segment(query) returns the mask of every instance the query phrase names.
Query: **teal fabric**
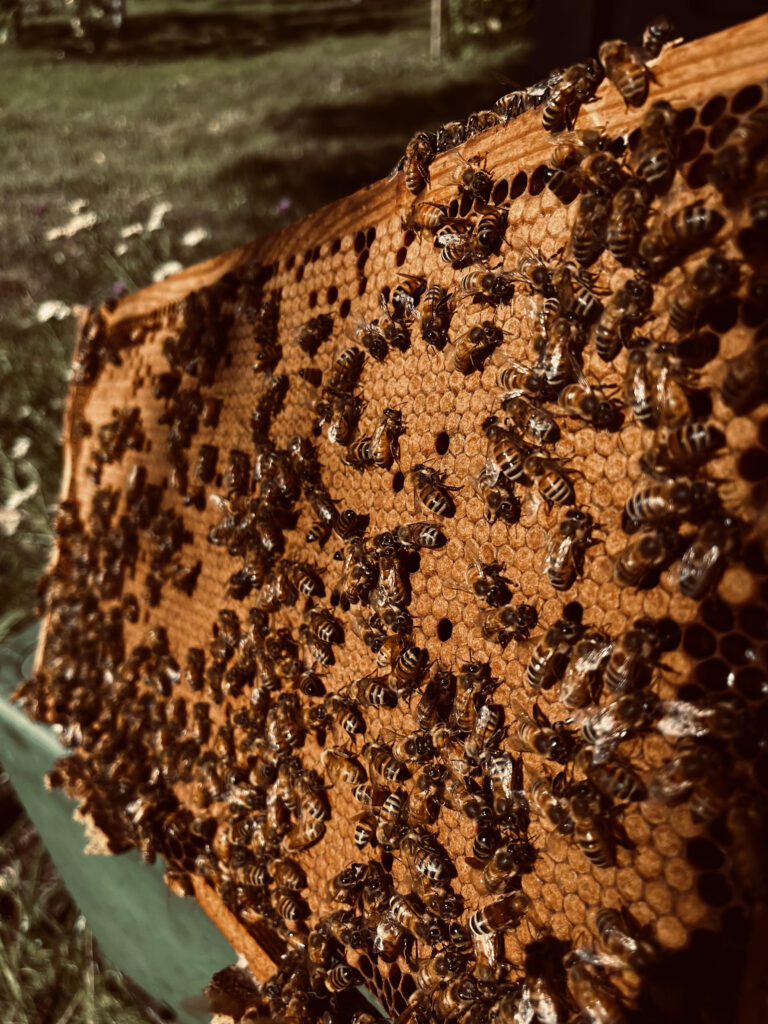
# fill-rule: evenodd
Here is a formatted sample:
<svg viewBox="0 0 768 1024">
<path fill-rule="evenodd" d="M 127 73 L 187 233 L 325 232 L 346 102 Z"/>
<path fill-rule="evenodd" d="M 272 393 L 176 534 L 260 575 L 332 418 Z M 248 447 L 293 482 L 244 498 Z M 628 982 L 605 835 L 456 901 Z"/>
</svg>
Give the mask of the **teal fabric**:
<svg viewBox="0 0 768 1024">
<path fill-rule="evenodd" d="M 85 855 L 86 836 L 82 825 L 72 819 L 75 804 L 60 792 L 44 790 L 43 776 L 64 751 L 51 728 L 31 722 L 8 698 L 30 668 L 38 631 L 36 625 L 8 641 L 0 651 L 0 762 L 8 773 L 17 794 L 51 856 L 72 897 L 83 914 L 106 956 L 153 997 L 168 1004 L 184 1024 L 208 1024 L 210 1017 L 201 994 L 214 973 L 237 959 L 231 947 L 195 902 L 173 896 L 163 882 L 163 864 L 147 865 L 134 850 L 118 857 Z"/>
</svg>

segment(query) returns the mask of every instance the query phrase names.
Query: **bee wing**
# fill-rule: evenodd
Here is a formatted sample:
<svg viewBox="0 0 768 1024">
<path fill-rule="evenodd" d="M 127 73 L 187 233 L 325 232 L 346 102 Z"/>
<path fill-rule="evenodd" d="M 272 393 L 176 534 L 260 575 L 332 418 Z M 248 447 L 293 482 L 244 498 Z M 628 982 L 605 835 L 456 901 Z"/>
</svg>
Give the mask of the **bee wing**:
<svg viewBox="0 0 768 1024">
<path fill-rule="evenodd" d="M 615 641 L 605 637 L 600 640 L 596 637 L 593 643 L 585 645 L 574 662 L 575 671 L 588 672 L 598 671 L 603 662 L 609 657 L 615 646 Z"/>
<path fill-rule="evenodd" d="M 684 700 L 665 700 L 663 704 L 663 714 L 657 722 L 657 728 L 661 733 L 669 738 L 675 738 L 704 735 L 709 731 L 710 725 L 708 721 L 711 713 L 706 709 L 702 709 Z"/>
</svg>

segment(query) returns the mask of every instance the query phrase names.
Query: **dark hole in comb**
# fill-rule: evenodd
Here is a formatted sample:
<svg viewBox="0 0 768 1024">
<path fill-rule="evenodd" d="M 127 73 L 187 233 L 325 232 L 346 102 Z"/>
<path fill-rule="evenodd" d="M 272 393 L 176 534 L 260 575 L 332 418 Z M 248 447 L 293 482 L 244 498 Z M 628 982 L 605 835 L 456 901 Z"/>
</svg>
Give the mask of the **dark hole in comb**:
<svg viewBox="0 0 768 1024">
<path fill-rule="evenodd" d="M 312 262 L 316 261 L 320 258 L 321 252 L 321 246 L 317 246 L 313 249 L 311 258 Z"/>
<path fill-rule="evenodd" d="M 358 961 L 358 969 L 369 978 L 373 976 L 373 965 L 366 955 L 361 955 Z"/>
<path fill-rule="evenodd" d="M 733 666 L 742 666 L 756 661 L 756 652 L 752 641 L 741 633 L 732 633 L 721 639 L 720 649 L 723 656 Z"/>
<path fill-rule="evenodd" d="M 372 976 L 376 985 L 383 988 L 383 979 L 380 971 L 378 966 L 373 966 Z"/>
<path fill-rule="evenodd" d="M 376 238 L 376 228 L 372 226 L 367 230 L 366 235 L 366 242 L 368 247 L 370 247 Z"/>
<path fill-rule="evenodd" d="M 713 907 L 724 907 L 731 901 L 732 891 L 724 875 L 719 872 L 704 872 L 698 879 L 698 888 L 700 895 L 704 902 Z"/>
<path fill-rule="evenodd" d="M 435 450 L 440 455 L 446 454 L 448 450 L 450 442 L 450 438 L 448 432 L 442 431 L 435 436 Z"/>
<path fill-rule="evenodd" d="M 341 302 L 339 309 L 339 314 L 340 318 L 345 319 L 349 314 L 351 309 L 351 305 L 350 300 L 347 298 Z"/>
<path fill-rule="evenodd" d="M 539 165 L 532 174 L 529 183 L 528 190 L 530 195 L 537 196 L 542 192 L 548 181 L 550 172 L 549 168 L 545 165 Z"/>
<path fill-rule="evenodd" d="M 721 334 L 726 333 L 734 327 L 738 320 L 739 314 L 739 302 L 738 298 L 734 296 L 730 296 L 720 302 L 714 304 L 709 311 L 707 319 L 710 326 L 717 332 Z"/>
<path fill-rule="evenodd" d="M 657 626 L 659 638 L 662 650 L 666 652 L 672 651 L 678 647 L 681 641 L 681 631 L 677 622 L 668 616 L 657 620 Z"/>
<path fill-rule="evenodd" d="M 473 202 L 473 197 L 467 192 L 463 193 L 459 202 L 459 208 L 458 212 L 461 217 L 466 217 L 472 208 Z"/>
<path fill-rule="evenodd" d="M 691 107 L 686 107 L 678 113 L 676 125 L 677 130 L 681 132 L 686 132 L 693 124 L 696 119 L 697 112 L 695 108 Z"/>
<path fill-rule="evenodd" d="M 286 271 L 292 270 L 295 264 L 295 255 L 290 255 L 286 260 L 285 267 Z"/>
<path fill-rule="evenodd" d="M 699 155 L 706 139 L 706 135 L 702 128 L 697 128 L 687 133 L 683 138 L 680 147 L 679 161 L 683 163 L 688 163 Z"/>
<path fill-rule="evenodd" d="M 768 695 L 768 688 L 764 671 L 757 667 L 741 668 L 736 674 L 735 688 L 746 700 L 753 701 L 759 700 Z"/>
<path fill-rule="evenodd" d="M 392 485 L 393 491 L 398 492 L 402 491 L 404 486 L 404 476 L 402 472 L 398 471 L 393 475 L 392 480 Z"/>
<path fill-rule="evenodd" d="M 686 844 L 687 856 L 692 866 L 700 870 L 715 870 L 722 866 L 725 859 L 721 850 L 713 841 L 700 837 L 691 840 Z"/>
<path fill-rule="evenodd" d="M 304 265 L 302 264 L 297 267 L 295 275 L 295 279 L 297 283 L 303 281 L 304 271 Z"/>
<path fill-rule="evenodd" d="M 763 607 L 756 605 L 744 605 L 738 612 L 739 623 L 741 627 L 747 634 L 756 639 L 768 639 L 768 615 Z"/>
<path fill-rule="evenodd" d="M 317 292 L 318 291 L 314 290 L 309 293 L 308 302 L 309 308 L 314 308 L 317 304 Z"/>
<path fill-rule="evenodd" d="M 515 200 L 526 191 L 528 179 L 526 171 L 520 171 L 513 179 L 509 188 L 509 200 Z"/>
<path fill-rule="evenodd" d="M 763 95 L 763 90 L 758 84 L 750 84 L 737 92 L 733 97 L 731 101 L 731 111 L 736 114 L 742 114 L 752 109 L 760 103 Z"/>
<path fill-rule="evenodd" d="M 725 939 L 730 943 L 736 945 L 742 945 L 746 943 L 751 932 L 751 923 L 744 908 L 734 905 L 724 909 L 720 916 L 720 927 Z"/>
<path fill-rule="evenodd" d="M 694 657 L 701 658 L 705 658 L 711 656 L 716 650 L 716 640 L 712 633 L 702 625 L 694 624 L 686 628 L 684 636 L 683 648 L 686 652 Z"/>
<path fill-rule="evenodd" d="M 509 192 L 509 182 L 505 179 L 501 179 L 495 186 L 492 192 L 491 200 L 494 205 L 499 205 L 506 199 Z"/>
<path fill-rule="evenodd" d="M 390 969 L 390 975 L 389 979 L 392 986 L 396 988 L 398 987 L 401 979 L 401 972 L 399 966 L 395 962 Z"/>
<path fill-rule="evenodd" d="M 691 418 L 700 420 L 708 418 L 712 412 L 712 400 L 710 391 L 703 389 L 689 391 L 689 401 L 691 409 Z"/>
<path fill-rule="evenodd" d="M 677 695 L 678 699 L 692 703 L 701 700 L 706 696 L 705 692 L 701 687 L 691 683 L 683 684 L 678 690 Z"/>
<path fill-rule="evenodd" d="M 339 606 L 340 602 L 340 595 L 338 591 L 335 590 L 330 593 L 330 602 L 333 607 Z"/>
<path fill-rule="evenodd" d="M 700 607 L 702 617 L 707 624 L 713 629 L 718 632 L 728 632 L 733 626 L 734 620 L 733 611 L 727 604 L 717 597 L 712 597 L 705 600 Z"/>
<path fill-rule="evenodd" d="M 710 331 L 706 331 L 686 337 L 678 344 L 677 350 L 681 358 L 693 368 L 701 367 L 715 358 L 719 351 L 719 336 Z"/>
<path fill-rule="evenodd" d="M 738 464 L 738 472 L 746 481 L 755 482 L 764 479 L 768 476 L 768 452 L 759 447 L 753 447 L 744 452 L 740 458 Z"/>
<path fill-rule="evenodd" d="M 367 288 L 367 277 L 362 277 L 359 283 L 358 288 L 358 295 L 361 296 L 364 294 Z"/>
<path fill-rule="evenodd" d="M 341 239 L 337 238 L 332 241 L 330 248 L 330 253 L 332 256 L 337 254 L 340 250 L 341 246 Z"/>
<path fill-rule="evenodd" d="M 407 974 L 403 976 L 400 988 L 403 996 L 407 999 L 416 991 L 416 985 L 413 977 Z"/>
<path fill-rule="evenodd" d="M 381 293 L 382 297 L 387 301 L 389 300 L 391 294 L 389 285 L 386 285 L 382 288 Z"/>
<path fill-rule="evenodd" d="M 367 262 L 370 254 L 367 249 L 362 252 L 358 258 L 357 262 L 357 266 L 358 272 L 362 272 Z"/>
<path fill-rule="evenodd" d="M 719 692 L 727 689 L 731 672 L 730 666 L 720 658 L 712 658 L 700 664 L 697 669 L 696 674 L 697 681 L 709 691 Z"/>
<path fill-rule="evenodd" d="M 718 149 L 723 146 L 727 139 L 738 123 L 738 119 L 732 116 L 727 116 L 719 120 L 709 132 L 709 144 L 711 149 Z"/>
<path fill-rule="evenodd" d="M 404 246 L 397 251 L 395 258 L 395 262 L 398 267 L 402 266 L 406 260 L 407 254 L 407 248 Z"/>
<path fill-rule="evenodd" d="M 403 239 L 403 246 L 408 247 L 412 244 L 416 237 L 415 233 L 412 229 L 408 229 L 404 234 Z"/>
<path fill-rule="evenodd" d="M 629 136 L 627 141 L 628 143 L 628 147 L 632 152 L 636 149 L 641 137 L 641 132 L 639 128 L 636 128 Z"/>
<path fill-rule="evenodd" d="M 454 218 L 458 215 L 459 211 L 459 200 L 455 198 L 449 203 L 448 209 L 448 215 L 450 218 Z"/>
<path fill-rule="evenodd" d="M 440 641 L 445 642 L 451 638 L 453 631 L 453 624 L 451 620 L 447 618 L 442 618 L 437 625 L 437 636 Z"/>
<path fill-rule="evenodd" d="M 691 188 L 700 188 L 707 182 L 707 175 L 712 162 L 712 154 L 705 153 L 700 156 L 691 164 L 685 177 L 687 182 Z"/>
<path fill-rule="evenodd" d="M 700 123 L 706 126 L 714 124 L 721 116 L 725 110 L 727 105 L 727 101 L 725 97 L 721 95 L 716 95 L 709 100 L 700 111 L 699 116 Z"/>
<path fill-rule="evenodd" d="M 393 864 L 393 856 L 391 852 L 387 851 L 382 851 L 380 859 L 383 866 L 386 871 L 391 871 Z"/>
<path fill-rule="evenodd" d="M 395 1016 L 400 1017 L 405 1011 L 407 1007 L 406 1000 L 399 990 L 393 994 L 392 1002 L 395 1013 Z M 403 980 L 403 982 L 411 979 L 406 975 Z"/>
<path fill-rule="evenodd" d="M 330 305 L 334 304 L 337 300 L 338 296 L 338 290 L 336 286 L 332 285 L 327 289 L 326 296 L 326 303 Z"/>
<path fill-rule="evenodd" d="M 366 239 L 364 231 L 359 231 L 354 235 L 353 245 L 355 252 L 360 253 L 366 248 Z"/>
</svg>

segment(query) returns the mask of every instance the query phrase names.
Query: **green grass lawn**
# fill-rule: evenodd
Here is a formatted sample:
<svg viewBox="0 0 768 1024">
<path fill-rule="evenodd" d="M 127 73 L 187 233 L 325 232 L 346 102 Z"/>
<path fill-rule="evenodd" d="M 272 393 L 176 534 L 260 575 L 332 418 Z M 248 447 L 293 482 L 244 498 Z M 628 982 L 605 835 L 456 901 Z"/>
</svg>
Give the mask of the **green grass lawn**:
<svg viewBox="0 0 768 1024">
<path fill-rule="evenodd" d="M 146 285 L 160 265 L 170 260 L 188 265 L 271 231 L 389 172 L 411 133 L 489 105 L 507 86 L 525 49 L 525 17 L 520 12 L 504 27 L 503 44 L 488 52 L 475 46 L 435 66 L 428 58 L 428 6 L 329 0 L 313 3 L 237 3 L 216 5 L 217 21 L 210 22 L 211 4 L 196 0 L 178 6 L 174 15 L 161 0 L 128 0 L 129 21 L 122 41 L 93 54 L 59 47 L 69 37 L 42 35 L 0 49 L 0 132 L 5 144 L 0 170 L 0 296 L 4 322 L 0 339 L 0 636 L 31 607 L 35 579 L 48 554 L 50 512 L 57 495 L 60 456 L 57 439 L 73 336 L 72 319 L 39 321 L 43 302 L 94 304 L 117 292 Z M 146 230 L 154 209 L 156 230 Z"/>
</svg>

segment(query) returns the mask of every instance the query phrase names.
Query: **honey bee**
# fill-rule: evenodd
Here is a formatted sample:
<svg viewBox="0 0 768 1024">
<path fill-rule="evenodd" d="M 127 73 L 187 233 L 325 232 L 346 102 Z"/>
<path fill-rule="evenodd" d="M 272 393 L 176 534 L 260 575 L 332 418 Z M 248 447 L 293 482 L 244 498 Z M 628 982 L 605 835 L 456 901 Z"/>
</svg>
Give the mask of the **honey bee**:
<svg viewBox="0 0 768 1024">
<path fill-rule="evenodd" d="M 743 352 L 726 362 L 726 369 L 720 390 L 723 402 L 739 416 L 746 415 L 768 399 L 768 338 L 753 343 Z"/>
<path fill-rule="evenodd" d="M 561 461 L 555 458 L 542 456 L 534 453 L 525 457 L 523 464 L 524 473 L 533 480 L 539 492 L 549 507 L 553 504 L 566 505 L 573 505 L 575 501 L 575 495 L 572 483 L 563 471 Z"/>
<path fill-rule="evenodd" d="M 481 631 L 484 639 L 497 643 L 504 649 L 511 640 L 520 641 L 527 640 L 530 634 L 530 630 L 535 626 L 538 620 L 538 613 L 532 605 L 524 603 L 497 608 L 491 607 L 481 614 Z"/>
<path fill-rule="evenodd" d="M 640 136 L 631 158 L 633 168 L 638 176 L 658 195 L 668 191 L 674 177 L 680 133 L 677 111 L 666 101 L 657 101 L 643 115 L 640 127 Z"/>
<path fill-rule="evenodd" d="M 411 870 L 431 882 L 441 883 L 448 880 L 455 872 L 451 861 L 447 853 L 432 836 L 421 836 L 414 832 L 408 832 L 401 842 L 400 849 Z"/>
<path fill-rule="evenodd" d="M 526 681 L 534 691 L 551 688 L 562 674 L 568 662 L 573 646 L 584 631 L 579 617 L 566 615 L 557 620 L 547 631 L 532 651 L 526 670 Z"/>
<path fill-rule="evenodd" d="M 548 412 L 531 403 L 520 395 L 514 393 L 504 397 L 502 401 L 502 408 L 507 413 L 517 429 L 528 436 L 533 443 L 537 445 L 556 443 L 560 436 L 560 430 L 558 425 Z"/>
<path fill-rule="evenodd" d="M 476 157 L 466 160 L 460 155 L 460 162 L 455 166 L 452 177 L 460 192 L 482 201 L 486 201 L 493 184 L 493 176 L 481 165 L 485 162 L 482 158 Z"/>
<path fill-rule="evenodd" d="M 677 260 L 701 248 L 711 241 L 724 225 L 724 219 L 718 211 L 697 202 L 686 206 L 669 217 L 659 216 L 639 243 L 637 254 L 636 267 L 647 276 L 661 277 Z"/>
<path fill-rule="evenodd" d="M 557 783 L 544 774 L 532 776 L 530 790 L 531 803 L 540 817 L 547 822 L 563 835 L 571 835 L 575 826 L 567 806 L 567 802 L 561 799 L 555 791 Z"/>
<path fill-rule="evenodd" d="M 691 422 L 657 434 L 656 443 L 646 451 L 640 461 L 641 467 L 646 474 L 660 481 L 673 478 L 677 475 L 693 471 L 708 461 L 721 448 L 725 445 L 725 436 L 719 428 L 709 423 Z"/>
<path fill-rule="evenodd" d="M 406 186 L 412 194 L 417 195 L 425 188 L 429 178 L 429 166 L 434 157 L 434 139 L 430 132 L 417 132 L 409 141 L 406 147 L 403 162 L 404 177 Z"/>
<path fill-rule="evenodd" d="M 497 933 L 517 926 L 525 914 L 530 902 L 529 898 L 521 891 L 517 891 L 499 899 L 474 912 L 469 919 L 469 928 L 473 937 L 478 938 Z"/>
<path fill-rule="evenodd" d="M 218 457 L 218 449 L 215 445 L 205 444 L 201 444 L 193 472 L 194 477 L 204 483 L 209 483 L 214 479 Z"/>
<path fill-rule="evenodd" d="M 713 305 L 735 291 L 739 281 L 738 263 L 734 260 L 730 260 L 715 251 L 707 258 L 706 262 L 698 266 L 694 273 L 673 292 L 670 302 L 669 318 L 670 325 L 681 334 L 691 331 L 706 315 Z"/>
<path fill-rule="evenodd" d="M 525 461 L 532 453 L 532 449 L 523 443 L 517 432 L 501 425 L 494 416 L 490 416 L 483 422 L 482 428 L 489 442 L 488 453 L 491 460 L 498 472 L 503 477 L 506 484 L 510 485 L 524 477 L 525 473 L 524 465 Z"/>
<path fill-rule="evenodd" d="M 362 715 L 352 702 L 336 694 L 330 694 L 325 700 L 325 707 L 333 723 L 351 736 L 364 733 L 366 729 L 366 724 Z"/>
<path fill-rule="evenodd" d="M 402 413 L 395 409 L 385 408 L 371 438 L 370 449 L 373 464 L 383 469 L 390 469 L 394 461 L 399 459 L 399 437 L 404 431 L 402 420 Z"/>
<path fill-rule="evenodd" d="M 439 722 L 446 720 L 451 709 L 456 691 L 456 678 L 454 674 L 443 669 L 438 663 L 425 687 L 416 707 L 416 717 L 421 728 L 426 729 L 431 727 Z"/>
<path fill-rule="evenodd" d="M 545 131 L 556 133 L 566 129 L 571 130 L 582 104 L 591 100 L 604 75 L 603 67 L 597 60 L 591 59 L 584 63 L 574 65 L 565 70 L 560 78 L 552 86 L 543 107 L 542 122 Z"/>
<path fill-rule="evenodd" d="M 589 630 L 574 645 L 567 665 L 561 677 L 558 693 L 559 700 L 568 707 L 575 708 L 583 707 L 595 701 L 601 677 L 601 669 L 612 648 L 611 640 L 599 630 Z"/>
<path fill-rule="evenodd" d="M 484 704 L 478 710 L 472 730 L 464 742 L 464 753 L 469 761 L 478 763 L 489 750 L 497 745 L 503 728 L 504 710 L 500 704 Z"/>
<path fill-rule="evenodd" d="M 605 978 L 583 960 L 577 958 L 577 953 L 572 953 L 566 960 L 566 977 L 569 991 L 573 1001 L 586 1019 L 604 1024 L 626 1024 L 627 1018 L 624 1007 L 618 994 Z"/>
<path fill-rule="evenodd" d="M 600 45 L 598 54 L 606 75 L 614 85 L 628 106 L 641 107 L 647 96 L 650 73 L 644 61 L 644 51 L 619 40 L 609 40 Z"/>
<path fill-rule="evenodd" d="M 451 302 L 451 297 L 441 285 L 435 283 L 429 286 L 424 296 L 420 312 L 421 320 L 421 335 L 424 342 L 438 349 L 443 348 L 447 341 L 447 333 L 453 309 Z"/>
<path fill-rule="evenodd" d="M 284 837 L 283 843 L 287 852 L 297 852 L 307 849 L 321 840 L 325 834 L 326 828 L 324 821 L 313 817 L 308 817 L 295 824 Z"/>
<path fill-rule="evenodd" d="M 567 800 L 570 813 L 574 823 L 574 840 L 581 848 L 588 860 L 598 867 L 605 868 L 613 866 L 616 862 L 616 847 L 619 834 L 616 823 L 606 819 L 601 798 L 588 782 L 573 785 Z"/>
<path fill-rule="evenodd" d="M 404 226 L 417 230 L 429 230 L 435 232 L 450 220 L 446 206 L 431 202 L 417 202 L 413 206 L 409 214 L 405 219 Z"/>
<path fill-rule="evenodd" d="M 440 127 L 437 132 L 436 151 L 443 152 L 450 148 L 454 148 L 464 142 L 467 137 L 467 131 L 464 122 L 458 121 L 453 121 L 445 124 Z"/>
<path fill-rule="evenodd" d="M 476 325 L 470 328 L 458 338 L 454 352 L 454 368 L 466 377 L 476 371 L 481 371 L 486 360 L 503 340 L 503 331 L 490 321 L 485 321 L 480 325 Z"/>
<path fill-rule="evenodd" d="M 480 215 L 474 228 L 472 249 L 475 259 L 482 261 L 487 260 L 493 253 L 497 252 L 503 242 L 507 224 L 507 211 L 504 207 L 482 206 L 480 210 Z"/>
<path fill-rule="evenodd" d="M 647 798 L 647 788 L 640 776 L 625 762 L 615 759 L 608 762 L 597 762 L 594 751 L 584 746 L 575 756 L 575 764 L 583 770 L 587 778 L 594 788 L 608 800 L 626 803 L 641 801 Z"/>
<path fill-rule="evenodd" d="M 426 522 L 419 522 L 398 526 L 395 531 L 395 539 L 400 546 L 433 549 L 443 547 L 447 542 L 445 536 L 436 525 Z"/>
<path fill-rule="evenodd" d="M 407 933 L 402 928 L 392 913 L 386 912 L 379 917 L 373 942 L 373 953 L 386 963 L 392 963 L 403 954 L 407 937 Z"/>
<path fill-rule="evenodd" d="M 551 319 L 543 312 L 541 319 L 542 331 L 536 342 L 539 353 L 534 372 L 540 375 L 549 393 L 558 393 L 573 376 L 575 359 L 574 352 L 575 346 L 581 347 L 583 339 L 583 332 L 574 322 L 558 314 Z M 551 298 L 548 302 L 559 311 L 559 301 Z"/>
<path fill-rule="evenodd" d="M 401 279 L 392 292 L 390 299 L 394 319 L 403 320 L 412 317 L 419 300 L 426 290 L 427 286 L 425 279 L 421 277 L 409 275 L 400 275 Z"/>
<path fill-rule="evenodd" d="M 591 537 L 594 520 L 590 514 L 579 509 L 571 507 L 567 509 L 561 518 L 547 548 L 545 563 L 545 570 L 552 586 L 559 590 L 568 590 L 578 575 L 582 575 L 584 555 L 590 545 L 596 543 Z"/>
<path fill-rule="evenodd" d="M 622 346 L 629 347 L 633 329 L 645 320 L 649 312 L 653 299 L 653 290 L 649 283 L 638 278 L 631 278 L 617 291 L 604 311 L 597 326 L 595 338 L 597 355 L 605 362 L 612 362 L 618 354 Z"/>
<path fill-rule="evenodd" d="M 449 807 L 478 825 L 484 823 L 489 817 L 489 810 L 480 793 L 473 785 L 470 780 L 464 778 L 452 768 L 448 768 L 444 776 L 444 800 Z"/>
<path fill-rule="evenodd" d="M 463 275 L 460 281 L 461 290 L 474 296 L 474 302 L 482 302 L 495 306 L 511 303 L 514 293 L 514 276 L 498 268 L 494 269 L 476 268 Z"/>
<path fill-rule="evenodd" d="M 623 422 L 621 407 L 615 401 L 608 398 L 602 388 L 591 386 L 579 370 L 576 382 L 564 385 L 558 397 L 558 404 L 567 415 L 582 419 L 597 429 L 603 429 L 609 432 L 614 432 L 620 428 Z"/>
<path fill-rule="evenodd" d="M 365 743 L 362 749 L 362 754 L 369 762 L 372 767 L 386 780 L 392 782 L 402 781 L 409 776 L 409 772 L 403 763 L 397 761 L 392 755 L 391 750 L 382 744 L 374 743 Z"/>
<path fill-rule="evenodd" d="M 627 911 L 619 911 L 604 906 L 596 915 L 595 924 L 600 941 L 609 953 L 617 957 L 631 969 L 638 973 L 643 973 L 657 957 L 656 948 L 648 939 L 641 937 L 639 930 L 629 917 Z"/>
<path fill-rule="evenodd" d="M 417 974 L 417 988 L 428 995 L 448 980 L 460 974 L 466 966 L 466 958 L 450 948 L 439 952 L 435 956 L 426 958 L 419 962 L 419 968 Z M 418 1019 L 413 1022 L 407 1021 L 403 1024 L 423 1024 Z"/>
<path fill-rule="evenodd" d="M 733 205 L 742 201 L 744 189 L 748 187 L 755 173 L 755 161 L 757 156 L 764 151 L 764 144 L 768 134 L 768 120 L 764 106 L 760 106 L 750 112 L 731 133 L 726 144 L 715 154 L 707 176 L 709 181 L 722 193 L 727 204 Z"/>
<path fill-rule="evenodd" d="M 707 520 L 700 528 L 695 538 L 682 556 L 678 577 L 678 587 L 685 596 L 700 601 L 717 583 L 725 570 L 728 559 L 737 555 L 741 547 L 742 525 L 738 518 L 722 513 Z"/>
<path fill-rule="evenodd" d="M 422 648 L 415 646 L 406 646 L 398 654 L 392 665 L 392 678 L 398 691 L 415 687 L 425 672 L 429 658 L 429 653 L 426 648 Z"/>
<path fill-rule="evenodd" d="M 441 260 L 456 267 L 464 264 L 472 257 L 473 241 L 472 226 L 470 222 L 453 219 L 445 224 L 434 235 L 434 247 L 440 249 Z"/>
<path fill-rule="evenodd" d="M 195 892 L 192 880 L 188 874 L 184 872 L 169 869 L 164 872 L 163 880 L 173 894 L 181 898 L 194 896 Z"/>
<path fill-rule="evenodd" d="M 467 582 L 476 596 L 492 607 L 498 607 L 508 603 L 511 598 L 511 592 L 509 588 L 510 581 L 503 574 L 503 566 L 498 563 L 484 563 L 480 561 L 480 552 L 471 540 L 468 544 L 469 552 L 473 559 L 469 564 L 466 575 Z"/>
<path fill-rule="evenodd" d="M 357 987 L 364 984 L 365 980 L 362 975 L 357 969 L 346 964 L 338 964 L 327 971 L 324 981 L 326 989 L 331 993 L 337 993 L 353 987 Z"/>
<path fill-rule="evenodd" d="M 402 321 L 394 318 L 390 313 L 385 294 L 383 292 L 380 297 L 380 315 L 378 319 L 378 326 L 387 344 L 392 347 L 404 352 L 410 346 L 410 337 L 407 325 Z"/>
<path fill-rule="evenodd" d="M 626 502 L 622 521 L 625 532 L 630 533 L 645 525 L 653 525 L 670 520 L 677 521 L 690 518 L 697 518 L 702 515 L 715 510 L 719 502 L 716 486 L 708 481 L 692 481 L 685 479 L 647 485 L 634 493 Z"/>
<path fill-rule="evenodd" d="M 351 688 L 356 700 L 364 706 L 375 707 L 388 707 L 393 708 L 397 705 L 398 695 L 387 685 L 388 677 L 366 676 L 356 681 Z"/>
<path fill-rule="evenodd" d="M 483 868 L 481 877 L 483 886 L 489 894 L 495 894 L 506 890 L 515 884 L 515 876 L 531 869 L 536 859 L 536 850 L 526 839 L 517 839 L 497 848 Z"/>
<path fill-rule="evenodd" d="M 592 264 L 604 249 L 610 214 L 610 203 L 593 193 L 588 193 L 582 197 L 579 203 L 576 219 L 572 229 L 570 243 L 574 258 L 581 266 L 586 267 Z"/>
<path fill-rule="evenodd" d="M 429 512 L 444 517 L 452 517 L 455 513 L 455 505 L 449 491 L 461 490 L 459 487 L 452 487 L 444 483 L 444 474 L 429 467 L 424 464 L 418 464 L 411 469 L 410 473 L 414 486 L 415 494 Z"/>
<path fill-rule="evenodd" d="M 298 330 L 295 339 L 300 348 L 312 358 L 316 353 L 321 344 L 329 338 L 333 329 L 333 317 L 325 313 L 307 320 Z"/>
<path fill-rule="evenodd" d="M 365 770 L 356 758 L 336 748 L 329 748 L 321 751 L 321 762 L 333 785 L 337 786 L 343 783 L 355 786 L 366 780 L 366 774 Z"/>
<path fill-rule="evenodd" d="M 548 718 L 535 702 L 532 711 L 532 717 L 523 712 L 517 715 L 514 731 L 510 737 L 511 743 L 514 749 L 535 753 L 563 764 L 569 759 L 573 740 L 569 732 L 561 726 L 553 727 Z"/>
<path fill-rule="evenodd" d="M 473 478 L 479 495 L 483 501 L 485 508 L 484 517 L 490 524 L 499 520 L 513 526 L 519 519 L 521 510 L 520 502 L 505 482 L 494 463 L 488 461 L 477 478 Z"/>
<path fill-rule="evenodd" d="M 603 674 L 604 683 L 610 693 L 626 694 L 643 687 L 649 682 L 661 650 L 661 639 L 658 627 L 654 620 L 647 617 L 642 617 L 637 619 L 620 635 L 612 649 Z"/>
<path fill-rule="evenodd" d="M 649 206 L 649 197 L 643 182 L 635 181 L 624 185 L 613 198 L 610 217 L 606 230 L 606 243 L 609 250 L 619 263 L 626 264 L 631 262 L 644 235 L 644 226 Z"/>
<path fill-rule="evenodd" d="M 367 469 L 372 468 L 374 464 L 372 450 L 372 440 L 370 436 L 366 436 L 359 439 L 350 446 L 348 451 L 344 454 L 343 459 L 344 463 L 361 472 Z"/>
<path fill-rule="evenodd" d="M 642 50 L 646 60 L 651 60 L 658 56 L 664 44 L 673 40 L 676 35 L 675 27 L 667 16 L 659 15 L 650 22 L 645 28 L 642 35 Z"/>
</svg>

